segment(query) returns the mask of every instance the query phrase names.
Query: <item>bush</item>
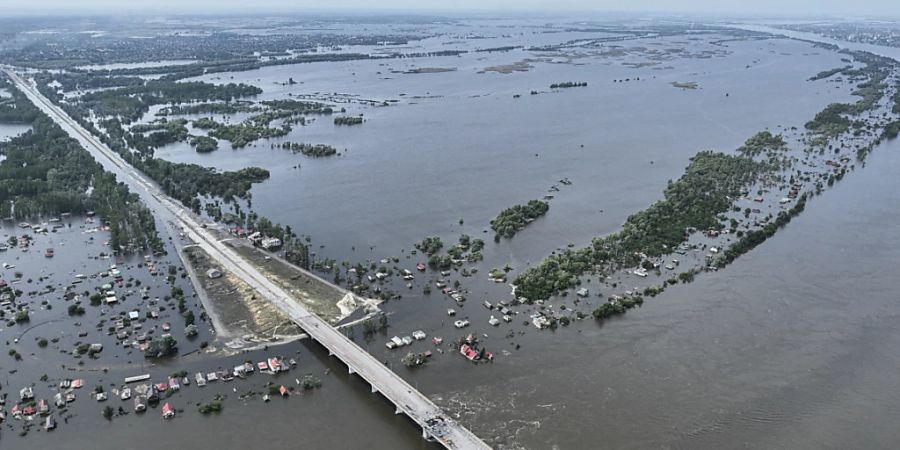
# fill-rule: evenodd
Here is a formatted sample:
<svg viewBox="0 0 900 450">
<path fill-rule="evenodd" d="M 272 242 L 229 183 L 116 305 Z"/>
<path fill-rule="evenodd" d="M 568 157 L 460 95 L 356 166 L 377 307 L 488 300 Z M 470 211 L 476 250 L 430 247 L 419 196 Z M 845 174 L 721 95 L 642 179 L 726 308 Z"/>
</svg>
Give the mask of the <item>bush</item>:
<svg viewBox="0 0 900 450">
<path fill-rule="evenodd" d="M 167 336 L 163 338 L 152 340 L 145 351 L 145 358 L 160 358 L 174 355 L 177 351 L 177 342 L 172 336 Z"/>
<path fill-rule="evenodd" d="M 16 323 L 28 322 L 30 320 L 29 318 L 29 314 L 27 309 L 22 309 L 18 311 L 17 312 L 14 319 Z"/>
<path fill-rule="evenodd" d="M 199 405 L 198 411 L 202 414 L 218 413 L 222 411 L 223 406 L 220 400 L 212 400 L 212 401 Z"/>
<path fill-rule="evenodd" d="M 491 220 L 490 224 L 492 229 L 499 235 L 507 238 L 511 238 L 519 231 L 525 228 L 530 222 L 546 213 L 549 209 L 549 203 L 538 200 L 532 200 L 524 205 L 516 205 L 501 211 L 495 219 Z"/>
</svg>

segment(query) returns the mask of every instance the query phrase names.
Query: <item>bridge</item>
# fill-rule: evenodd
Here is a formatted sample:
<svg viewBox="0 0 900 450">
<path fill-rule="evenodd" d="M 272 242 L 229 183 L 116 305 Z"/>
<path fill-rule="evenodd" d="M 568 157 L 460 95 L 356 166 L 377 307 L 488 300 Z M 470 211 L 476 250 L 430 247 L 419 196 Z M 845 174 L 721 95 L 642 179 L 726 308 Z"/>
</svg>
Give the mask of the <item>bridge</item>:
<svg viewBox="0 0 900 450">
<path fill-rule="evenodd" d="M 437 405 L 399 376 L 324 320 L 307 310 L 286 291 L 273 282 L 229 247 L 221 242 L 186 209 L 162 192 L 158 186 L 84 128 L 39 91 L 32 80 L 26 80 L 9 68 L 2 69 L 18 88 L 38 107 L 87 150 L 106 168 L 127 178 L 128 184 L 134 186 L 149 209 L 182 227 L 187 236 L 224 267 L 245 282 L 298 325 L 307 334 L 343 363 L 351 374 L 356 374 L 370 384 L 373 393 L 379 393 L 394 404 L 396 414 L 404 414 L 421 427 L 423 439 L 439 443 L 448 449 L 489 449 L 487 445 L 470 431 L 444 413 Z M 307 273 L 322 282 L 331 284 L 313 274 Z"/>
</svg>

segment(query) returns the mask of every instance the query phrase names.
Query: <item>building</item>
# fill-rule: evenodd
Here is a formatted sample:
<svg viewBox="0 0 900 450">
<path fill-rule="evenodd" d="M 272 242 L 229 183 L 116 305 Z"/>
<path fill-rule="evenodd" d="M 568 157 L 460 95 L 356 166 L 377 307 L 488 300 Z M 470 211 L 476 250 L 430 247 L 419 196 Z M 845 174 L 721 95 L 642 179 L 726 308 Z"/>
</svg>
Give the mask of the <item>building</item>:
<svg viewBox="0 0 900 450">
<path fill-rule="evenodd" d="M 175 414 L 175 410 L 174 407 L 172 407 L 170 403 L 165 403 L 162 408 L 162 415 L 164 419 L 169 419 L 174 418 Z"/>
<path fill-rule="evenodd" d="M 270 238 L 265 238 L 261 240 L 260 245 L 263 248 L 267 250 L 280 247 L 282 245 L 282 241 L 280 239 L 272 237 L 268 237 Z"/>
</svg>

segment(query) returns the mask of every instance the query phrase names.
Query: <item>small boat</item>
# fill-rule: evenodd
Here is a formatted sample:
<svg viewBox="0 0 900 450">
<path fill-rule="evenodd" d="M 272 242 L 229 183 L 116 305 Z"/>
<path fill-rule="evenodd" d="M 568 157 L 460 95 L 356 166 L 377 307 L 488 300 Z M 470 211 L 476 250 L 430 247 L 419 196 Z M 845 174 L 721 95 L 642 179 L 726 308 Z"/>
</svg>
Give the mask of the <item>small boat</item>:
<svg viewBox="0 0 900 450">
<path fill-rule="evenodd" d="M 416 265 L 417 270 L 424 272 L 426 270 L 426 266 L 424 263 L 420 262 Z"/>
<path fill-rule="evenodd" d="M 447 309 L 447 315 L 452 317 L 456 315 L 456 311 L 454 309 L 450 308 L 451 309 Z"/>
</svg>

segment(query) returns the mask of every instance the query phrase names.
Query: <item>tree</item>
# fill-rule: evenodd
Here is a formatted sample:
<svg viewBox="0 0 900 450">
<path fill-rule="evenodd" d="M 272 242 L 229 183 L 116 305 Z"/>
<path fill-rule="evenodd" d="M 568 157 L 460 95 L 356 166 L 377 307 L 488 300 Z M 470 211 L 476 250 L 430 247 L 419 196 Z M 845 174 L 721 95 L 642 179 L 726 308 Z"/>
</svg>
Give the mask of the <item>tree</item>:
<svg viewBox="0 0 900 450">
<path fill-rule="evenodd" d="M 111 421 L 112 418 L 114 413 L 114 409 L 110 406 L 106 405 L 102 411 L 102 415 L 106 420 Z"/>
<path fill-rule="evenodd" d="M 160 339 L 155 339 L 150 342 L 145 353 L 145 358 L 158 358 L 167 357 L 173 355 L 177 352 L 177 342 L 172 336 L 166 336 Z"/>
</svg>

